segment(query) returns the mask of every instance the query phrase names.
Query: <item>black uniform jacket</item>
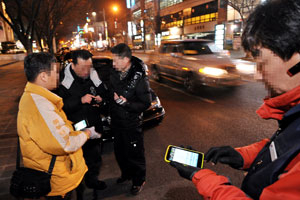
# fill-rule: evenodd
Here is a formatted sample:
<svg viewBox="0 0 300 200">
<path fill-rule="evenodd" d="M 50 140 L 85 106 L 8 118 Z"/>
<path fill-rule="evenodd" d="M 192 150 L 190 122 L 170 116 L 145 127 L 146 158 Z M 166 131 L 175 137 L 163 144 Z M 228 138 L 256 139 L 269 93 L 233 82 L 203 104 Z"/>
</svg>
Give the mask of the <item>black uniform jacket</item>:
<svg viewBox="0 0 300 200">
<path fill-rule="evenodd" d="M 110 111 L 112 126 L 115 128 L 133 128 L 137 127 L 141 124 L 142 116 L 142 112 L 146 110 L 151 104 L 151 98 L 149 82 L 148 78 L 146 74 L 146 67 L 144 63 L 139 59 L 133 56 L 131 60 L 131 66 L 126 77 L 122 80 L 120 80 L 120 72 L 113 69 L 110 74 L 109 90 L 110 106 Z M 122 105 L 117 104 L 114 100 L 114 91 L 117 95 L 125 97 L 128 101 Z"/>
<path fill-rule="evenodd" d="M 89 126 L 96 126 L 96 128 L 100 133 L 101 123 L 100 115 L 101 111 L 101 104 L 99 107 L 93 106 L 90 104 L 81 104 L 81 97 L 87 94 L 98 95 L 101 97 L 105 92 L 105 88 L 96 71 L 92 67 L 89 79 L 83 79 L 77 76 L 75 72 L 72 70 L 71 65 L 68 65 L 61 74 L 61 83 L 58 89 L 58 95 L 63 98 L 64 105 L 63 109 L 67 115 L 68 119 L 74 122 L 77 122 L 84 119 L 88 119 Z"/>
</svg>

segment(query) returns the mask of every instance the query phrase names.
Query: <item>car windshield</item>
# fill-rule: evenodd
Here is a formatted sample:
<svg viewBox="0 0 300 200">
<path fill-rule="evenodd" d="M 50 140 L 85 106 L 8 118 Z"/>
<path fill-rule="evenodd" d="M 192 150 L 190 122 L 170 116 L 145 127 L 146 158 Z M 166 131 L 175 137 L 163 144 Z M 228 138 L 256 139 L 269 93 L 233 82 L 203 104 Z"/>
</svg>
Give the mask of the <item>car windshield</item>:
<svg viewBox="0 0 300 200">
<path fill-rule="evenodd" d="M 213 53 L 209 47 L 207 43 L 203 42 L 184 42 L 184 48 L 183 53 L 186 55 L 200 55 L 209 54 L 213 54 Z"/>
</svg>

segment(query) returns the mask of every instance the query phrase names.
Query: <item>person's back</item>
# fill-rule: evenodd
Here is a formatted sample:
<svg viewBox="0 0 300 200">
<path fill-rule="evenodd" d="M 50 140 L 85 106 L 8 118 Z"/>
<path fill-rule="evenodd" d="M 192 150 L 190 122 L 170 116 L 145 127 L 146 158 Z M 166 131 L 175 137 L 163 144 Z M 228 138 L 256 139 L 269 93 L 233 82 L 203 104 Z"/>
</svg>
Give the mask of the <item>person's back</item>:
<svg viewBox="0 0 300 200">
<path fill-rule="evenodd" d="M 23 159 L 24 166 L 30 168 L 42 171 L 48 171 L 49 165 L 52 155 L 56 155 L 56 159 L 52 173 L 51 180 L 51 191 L 46 198 L 56 196 L 55 198 L 59 199 L 66 195 L 69 196 L 71 191 L 75 189 L 80 184 L 87 169 L 82 153 L 82 145 L 90 138 L 99 138 L 99 134 L 95 133 L 94 128 L 88 129 L 81 131 L 74 131 L 71 123 L 67 118 L 62 108 L 64 103 L 61 98 L 50 91 L 57 87 L 58 79 L 58 66 L 54 57 L 47 53 L 33 53 L 25 57 L 24 64 L 24 69 L 28 81 L 25 87 L 25 90 L 19 102 L 19 109 L 17 121 L 17 125 L 21 151 Z"/>
<path fill-rule="evenodd" d="M 84 133 L 74 133 L 74 136 L 77 136 L 81 142 L 73 146 L 68 142 L 73 138 L 69 138 L 68 134 L 73 129 L 71 124 L 67 119 L 61 107 L 57 107 L 57 104 L 63 105 L 61 99 L 48 91 L 33 84 L 27 83 L 25 91 L 20 100 L 17 124 L 18 128 L 18 134 L 20 138 L 20 144 L 24 166 L 43 171 L 48 171 L 49 164 L 53 155 L 58 155 L 56 160 L 51 179 L 51 192 L 47 195 L 52 196 L 63 195 L 77 187 L 80 183 L 87 169 L 82 154 L 81 145 L 88 139 Z"/>
</svg>

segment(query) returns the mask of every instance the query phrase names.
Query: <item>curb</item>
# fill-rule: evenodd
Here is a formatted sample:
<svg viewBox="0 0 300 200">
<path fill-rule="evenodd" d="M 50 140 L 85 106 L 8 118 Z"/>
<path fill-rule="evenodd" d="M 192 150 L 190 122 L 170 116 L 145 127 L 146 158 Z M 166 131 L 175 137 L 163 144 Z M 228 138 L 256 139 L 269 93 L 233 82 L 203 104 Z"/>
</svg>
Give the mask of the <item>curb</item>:
<svg viewBox="0 0 300 200">
<path fill-rule="evenodd" d="M 22 61 L 20 60 L 16 60 L 18 61 L 14 61 L 3 64 L 0 65 L 0 67 L 2 67 L 16 63 Z"/>
</svg>

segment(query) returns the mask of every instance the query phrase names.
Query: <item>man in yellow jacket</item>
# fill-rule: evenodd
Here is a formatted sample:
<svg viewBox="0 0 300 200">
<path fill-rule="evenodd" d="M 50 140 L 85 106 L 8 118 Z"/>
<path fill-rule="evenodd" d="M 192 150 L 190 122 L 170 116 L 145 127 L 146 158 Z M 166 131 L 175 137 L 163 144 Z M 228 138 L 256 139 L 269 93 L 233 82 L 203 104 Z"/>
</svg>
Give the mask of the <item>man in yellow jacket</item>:
<svg viewBox="0 0 300 200">
<path fill-rule="evenodd" d="M 24 70 L 28 81 L 19 104 L 19 109 L 17 122 L 17 126 L 24 166 L 33 169 L 47 172 L 53 154 L 57 156 L 51 179 L 51 192 L 47 195 L 46 199 L 68 199 L 71 195 L 71 191 L 75 189 L 81 182 L 87 169 L 83 156 L 81 146 L 89 139 L 100 138 L 99 134 L 95 132 L 94 127 L 89 128 L 82 131 L 73 131 L 72 122 L 68 121 L 65 114 L 62 109 L 63 105 L 62 98 L 49 91 L 56 88 L 58 83 L 58 74 L 59 66 L 53 56 L 47 53 L 34 53 L 28 55 L 24 61 Z"/>
</svg>

